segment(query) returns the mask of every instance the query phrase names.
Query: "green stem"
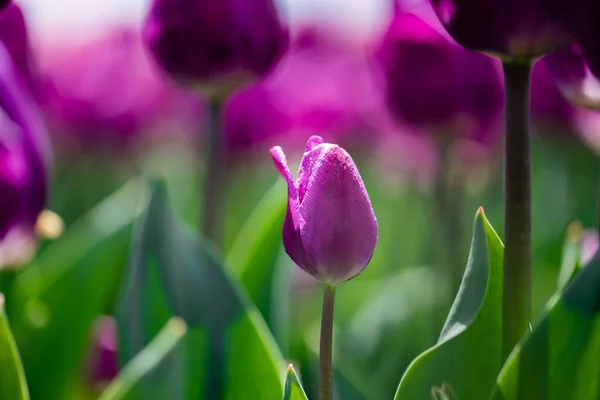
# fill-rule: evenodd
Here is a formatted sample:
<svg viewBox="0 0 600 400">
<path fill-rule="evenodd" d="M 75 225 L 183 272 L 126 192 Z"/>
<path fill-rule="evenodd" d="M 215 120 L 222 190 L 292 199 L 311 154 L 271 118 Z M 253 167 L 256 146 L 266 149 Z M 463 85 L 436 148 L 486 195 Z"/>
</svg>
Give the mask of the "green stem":
<svg viewBox="0 0 600 400">
<path fill-rule="evenodd" d="M 206 176 L 204 190 L 203 208 L 201 211 L 201 231 L 207 239 L 214 243 L 217 247 L 221 247 L 223 239 L 223 213 L 222 209 L 224 205 L 227 174 L 226 168 L 225 151 L 225 138 L 222 131 L 221 120 L 221 101 L 213 99 L 209 102 L 208 121 L 208 125 L 206 141 L 202 144 L 206 146 Z"/>
<path fill-rule="evenodd" d="M 322 314 L 322 318 L 320 342 L 320 400 L 333 400 L 332 355 L 333 320 L 334 311 L 335 287 L 326 285 L 324 287 Z"/>
<path fill-rule="evenodd" d="M 529 108 L 531 63 L 504 62 L 503 67 L 506 91 L 505 110 L 505 224 L 504 278 L 503 283 L 503 357 L 506 359 L 527 329 L 530 318 L 531 290 L 531 205 L 530 170 L 530 141 Z"/>
</svg>

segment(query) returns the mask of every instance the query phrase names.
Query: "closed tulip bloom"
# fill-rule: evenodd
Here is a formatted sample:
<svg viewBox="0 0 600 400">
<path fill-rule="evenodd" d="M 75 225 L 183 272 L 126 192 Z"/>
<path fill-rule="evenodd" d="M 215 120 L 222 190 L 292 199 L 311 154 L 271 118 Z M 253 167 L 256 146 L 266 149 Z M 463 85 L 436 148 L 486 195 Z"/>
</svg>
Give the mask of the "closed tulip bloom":
<svg viewBox="0 0 600 400">
<path fill-rule="evenodd" d="M 328 285 L 334 285 L 354 278 L 364 270 L 372 257 L 378 237 L 378 224 L 368 195 L 361 177 L 351 157 L 345 150 L 334 144 L 324 143 L 320 136 L 312 136 L 308 141 L 296 181 L 295 182 L 283 151 L 278 145 L 270 150 L 276 166 L 288 183 L 288 207 L 283 228 L 283 243 L 287 253 L 298 266 L 320 281 Z"/>
<path fill-rule="evenodd" d="M 35 246 L 34 233 L 36 221 L 46 202 L 47 192 L 48 145 L 46 141 L 45 131 L 39 113 L 13 64 L 10 56 L 3 46 L 0 46 L 0 211 L 0 267 L 16 265 L 26 261 Z"/>
<path fill-rule="evenodd" d="M 173 78 L 181 83 L 197 87 L 218 84 L 230 85 L 265 74 L 275 65 L 287 48 L 289 39 L 287 30 L 282 24 L 272 0 L 233 0 L 229 1 L 217 0 L 154 0 L 145 23 L 144 36 L 150 50 L 160 66 Z"/>
<path fill-rule="evenodd" d="M 531 60 L 552 52 L 573 42 L 582 34 L 590 8 L 596 0 L 502 0 L 431 0 L 439 18 L 454 39 L 468 49 L 489 53 L 510 60 Z"/>
</svg>

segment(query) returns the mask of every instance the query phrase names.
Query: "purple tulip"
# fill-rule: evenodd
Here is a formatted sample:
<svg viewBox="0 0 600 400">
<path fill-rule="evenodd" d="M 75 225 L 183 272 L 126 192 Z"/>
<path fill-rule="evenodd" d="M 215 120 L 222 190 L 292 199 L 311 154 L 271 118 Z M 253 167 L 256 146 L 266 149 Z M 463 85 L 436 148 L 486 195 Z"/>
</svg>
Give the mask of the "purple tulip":
<svg viewBox="0 0 600 400">
<path fill-rule="evenodd" d="M 105 151 L 112 153 L 130 149 L 135 145 L 149 143 L 151 134 L 171 133 L 187 129 L 189 124 L 196 127 L 200 119 L 202 105 L 188 93 L 174 87 L 159 76 L 152 66 L 145 53 L 140 34 L 128 27 L 124 27 L 86 42 L 82 45 L 62 42 L 60 47 L 49 43 L 44 46 L 40 63 L 41 82 L 38 95 L 55 139 L 62 149 L 70 150 L 72 154 Z"/>
<path fill-rule="evenodd" d="M 16 69 L 8 52 L 0 44 L 0 194 L 0 266 L 14 266 L 26 261 L 35 247 L 34 230 L 38 216 L 44 208 L 47 195 L 47 169 L 49 165 L 49 151 L 42 120 L 34 103 L 24 85 L 22 78 Z"/>
<path fill-rule="evenodd" d="M 588 24 L 588 16 L 591 8 L 596 0 L 475 0 L 431 0 L 439 18 L 453 38 L 466 48 L 491 54 L 510 60 L 530 60 L 552 52 L 575 41 L 581 35 Z"/>
<path fill-rule="evenodd" d="M 547 127 L 570 128 L 577 113 L 575 108 L 564 98 L 556 83 L 544 62 L 537 62 L 533 68 L 531 80 L 531 115 L 534 123 Z"/>
<path fill-rule="evenodd" d="M 600 46 L 600 28 L 596 25 L 583 36 L 579 42 L 545 57 L 544 61 L 546 66 L 555 79 L 564 96 L 575 105 L 586 108 L 600 109 Z M 600 12 L 594 14 L 600 16 Z"/>
<path fill-rule="evenodd" d="M 194 1 L 182 0 L 154 0 L 144 26 L 144 35 L 149 48 L 160 66 L 174 79 L 184 84 L 195 86 L 219 83 L 230 86 L 240 81 L 266 74 L 277 62 L 286 50 L 288 43 L 288 33 L 281 21 L 272 0 L 198 0 Z"/>
<path fill-rule="evenodd" d="M 32 76 L 31 64 L 31 50 L 29 40 L 29 36 L 24 16 L 20 7 L 16 3 L 11 3 L 0 12 L 0 39 L 12 57 L 17 68 L 29 84 Z"/>
<path fill-rule="evenodd" d="M 499 63 L 489 57 L 466 50 L 454 43 L 444 36 L 434 15 L 418 14 L 397 10 L 377 53 L 382 68 L 387 90 L 387 101 L 391 112 L 401 122 L 436 133 L 445 133 L 449 131 L 473 138 L 490 134 L 491 121 L 496 121 L 502 109 L 503 95 Z"/>
<path fill-rule="evenodd" d="M 116 322 L 113 317 L 105 316 L 97 318 L 93 333 L 89 369 L 90 379 L 92 384 L 105 384 L 113 380 L 119 373 L 118 351 Z"/>
<path fill-rule="evenodd" d="M 324 143 L 320 136 L 312 136 L 307 143 L 296 182 L 295 183 L 283 150 L 278 146 L 272 148 L 271 153 L 276 166 L 288 183 L 288 207 L 283 228 L 283 243 L 287 253 L 296 264 L 318 280 L 331 286 L 352 279 L 362 272 L 371 260 L 378 237 L 378 224 L 368 195 L 361 177 L 351 157 L 345 150 L 334 144 Z"/>
</svg>

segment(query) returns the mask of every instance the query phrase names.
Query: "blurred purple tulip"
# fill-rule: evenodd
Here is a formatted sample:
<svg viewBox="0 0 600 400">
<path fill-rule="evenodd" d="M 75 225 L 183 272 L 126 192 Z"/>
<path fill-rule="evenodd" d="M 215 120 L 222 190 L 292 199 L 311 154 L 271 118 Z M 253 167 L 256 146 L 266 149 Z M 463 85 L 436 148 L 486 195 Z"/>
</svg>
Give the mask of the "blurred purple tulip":
<svg viewBox="0 0 600 400">
<path fill-rule="evenodd" d="M 397 9 L 395 15 L 376 54 L 381 64 L 386 84 L 387 100 L 390 110 L 400 121 L 436 134 L 454 133 L 458 135 L 487 140 L 486 136 L 497 130 L 492 124 L 496 122 L 501 112 L 503 99 L 502 84 L 499 63 L 489 57 L 466 50 L 448 40 L 436 25 L 438 23 L 425 14 L 419 15 Z"/>
<path fill-rule="evenodd" d="M 562 95 L 555 81 L 544 62 L 536 62 L 533 68 L 531 80 L 531 116 L 533 122 L 546 128 L 559 128 L 559 130 L 572 127 L 573 122 L 576 112 L 575 108 Z"/>
<path fill-rule="evenodd" d="M 118 152 L 140 142 L 148 144 L 151 133 L 167 132 L 171 134 L 177 131 L 172 125 L 185 129 L 187 125 L 197 126 L 201 112 L 201 104 L 189 94 L 175 88 L 161 78 L 152 67 L 145 53 L 140 34 L 131 29 L 122 28 L 81 45 L 45 46 L 40 63 L 41 81 L 39 88 L 39 98 L 52 130 L 59 144 L 68 149 L 91 151 L 108 150 L 112 152 Z"/>
<path fill-rule="evenodd" d="M 113 380 L 119 372 L 117 334 L 116 321 L 113 317 L 103 316 L 97 319 L 93 332 L 92 343 L 89 365 L 90 380 L 93 385 L 100 384 L 105 384 Z"/>
<path fill-rule="evenodd" d="M 16 266 L 27 261 L 35 248 L 34 230 L 38 216 L 45 206 L 47 195 L 47 176 L 49 164 L 49 152 L 45 129 L 37 108 L 25 86 L 22 78 L 13 63 L 11 57 L 4 47 L 0 45 L 0 217 L 0 266 Z"/>
<path fill-rule="evenodd" d="M 459 43 L 469 49 L 489 53 L 505 59 L 518 60 L 531 60 L 552 52 L 577 40 L 589 24 L 596 22 L 589 21 L 589 13 L 596 0 L 502 0 L 431 0 L 437 15 L 452 37 Z"/>
<path fill-rule="evenodd" d="M 276 64 L 287 48 L 288 44 L 288 33 L 281 20 L 272 0 L 199 0 L 195 1 L 179 0 L 154 0 L 144 26 L 144 36 L 149 48 L 160 66 L 173 78 L 182 83 L 197 88 L 202 85 L 217 84 L 234 85 L 238 82 L 264 75 Z"/>
<path fill-rule="evenodd" d="M 368 195 L 361 177 L 351 157 L 345 150 L 334 144 L 324 143 L 320 136 L 312 136 L 307 143 L 296 181 L 294 180 L 283 150 L 278 146 L 272 148 L 271 153 L 276 166 L 288 183 L 288 208 L 283 227 L 283 242 L 287 253 L 296 264 L 318 280 L 329 285 L 334 285 L 354 278 L 365 269 L 373 255 L 378 236 L 378 224 Z"/>
<path fill-rule="evenodd" d="M 347 37 L 340 37 L 337 33 L 314 27 L 303 27 L 297 33 L 289 51 L 269 77 L 234 95 L 225 105 L 225 127 L 230 150 L 238 154 L 254 149 L 262 151 L 276 143 L 294 145 L 301 144 L 306 136 L 324 131 L 328 132 L 328 138 L 338 141 L 371 143 L 376 130 L 375 126 L 381 110 L 382 98 L 374 69 L 362 48 L 352 41 L 346 41 Z"/>
<path fill-rule="evenodd" d="M 28 32 L 24 16 L 20 7 L 16 3 L 11 3 L 0 12 L 0 39 L 4 44 L 7 50 L 10 54 L 17 68 L 28 84 L 30 84 L 32 79 L 31 60 L 31 51 Z"/>
</svg>

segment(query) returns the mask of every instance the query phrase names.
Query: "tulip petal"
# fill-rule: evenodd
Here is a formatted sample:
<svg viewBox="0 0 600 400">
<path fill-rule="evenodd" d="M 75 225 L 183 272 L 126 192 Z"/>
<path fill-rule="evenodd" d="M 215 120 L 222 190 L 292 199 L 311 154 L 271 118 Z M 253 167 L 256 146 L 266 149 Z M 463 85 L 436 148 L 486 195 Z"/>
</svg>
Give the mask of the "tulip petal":
<svg viewBox="0 0 600 400">
<path fill-rule="evenodd" d="M 314 148 L 310 151 L 319 154 L 312 169 L 308 184 L 308 189 L 300 208 L 300 213 L 305 223 L 301 231 L 302 241 L 310 258 L 318 261 L 319 280 L 329 284 L 336 284 L 353 278 L 363 270 L 371 259 L 377 239 L 377 221 L 362 179 L 350 155 L 337 145 L 326 144 Z M 308 154 L 309 158 L 315 156 Z"/>
<path fill-rule="evenodd" d="M 330 144 L 323 144 L 323 139 L 319 136 L 313 136 L 309 138 L 306 146 L 306 150 L 303 156 L 299 170 L 297 182 L 298 196 L 298 201 L 301 205 L 308 187 L 310 177 L 312 174 L 313 167 L 323 151 L 330 147 Z"/>
<path fill-rule="evenodd" d="M 287 162 L 287 159 L 281 147 L 276 146 L 270 149 L 274 163 L 286 181 L 288 188 L 288 206 L 284 222 L 282 235 L 284 247 L 287 253 L 294 262 L 300 267 L 312 275 L 315 270 L 314 265 L 308 257 L 303 245 L 300 233 L 303 221 L 299 213 L 298 191 L 294 182 L 292 174 Z"/>
</svg>

